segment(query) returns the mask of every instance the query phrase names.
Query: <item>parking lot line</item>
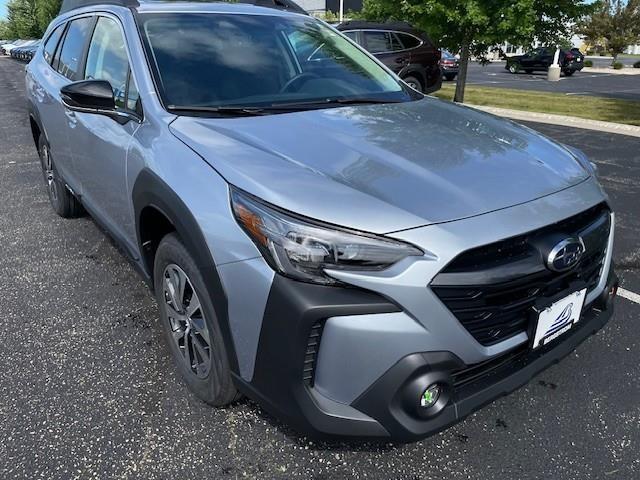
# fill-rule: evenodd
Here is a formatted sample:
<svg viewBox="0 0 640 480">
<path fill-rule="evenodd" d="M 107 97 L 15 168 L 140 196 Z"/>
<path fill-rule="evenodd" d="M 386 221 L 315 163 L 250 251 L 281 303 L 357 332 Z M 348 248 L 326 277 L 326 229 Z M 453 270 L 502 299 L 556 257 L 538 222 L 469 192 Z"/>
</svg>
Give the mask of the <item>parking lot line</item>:
<svg viewBox="0 0 640 480">
<path fill-rule="evenodd" d="M 640 295 L 622 288 L 618 288 L 618 295 L 622 297 L 635 303 L 640 304 Z"/>
</svg>

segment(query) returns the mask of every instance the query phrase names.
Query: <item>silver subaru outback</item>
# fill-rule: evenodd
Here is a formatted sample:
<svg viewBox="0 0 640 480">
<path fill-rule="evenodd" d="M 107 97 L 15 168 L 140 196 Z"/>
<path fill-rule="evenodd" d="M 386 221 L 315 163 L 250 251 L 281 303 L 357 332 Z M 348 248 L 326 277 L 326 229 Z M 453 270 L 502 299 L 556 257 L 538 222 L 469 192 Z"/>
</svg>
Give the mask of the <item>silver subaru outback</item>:
<svg viewBox="0 0 640 480">
<path fill-rule="evenodd" d="M 487 403 L 519 387 L 602 327 L 611 316 L 618 282 L 611 266 L 614 215 L 589 160 L 580 152 L 551 141 L 522 126 L 468 108 L 426 97 L 408 87 L 366 51 L 321 21 L 309 17 L 288 0 L 231 3 L 117 0 L 65 0 L 60 16 L 52 22 L 25 74 L 30 121 L 52 207 L 64 218 L 87 212 L 112 236 L 155 293 L 166 340 L 185 383 L 205 402 L 222 407 L 244 394 L 299 431 L 310 436 L 417 440 L 452 425 Z"/>
</svg>

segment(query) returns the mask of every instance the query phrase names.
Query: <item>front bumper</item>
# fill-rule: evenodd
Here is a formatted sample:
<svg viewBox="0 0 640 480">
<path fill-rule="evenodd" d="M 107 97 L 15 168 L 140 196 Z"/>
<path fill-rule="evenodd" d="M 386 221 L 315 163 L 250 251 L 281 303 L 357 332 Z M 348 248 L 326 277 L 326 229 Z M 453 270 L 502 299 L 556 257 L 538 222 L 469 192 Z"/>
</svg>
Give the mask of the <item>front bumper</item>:
<svg viewBox="0 0 640 480">
<path fill-rule="evenodd" d="M 304 284 L 276 276 L 268 303 L 253 380 L 249 383 L 236 376 L 236 382 L 241 391 L 257 401 L 268 411 L 304 434 L 315 438 L 326 439 L 338 436 L 362 439 L 383 439 L 404 442 L 419 440 L 451 426 L 488 403 L 521 387 L 533 377 L 570 353 L 585 340 L 604 326 L 614 313 L 613 297 L 619 281 L 611 270 L 605 290 L 595 301 L 585 307 L 580 323 L 566 334 L 542 349 L 533 351 L 527 345 L 516 348 L 480 365 L 467 365 L 451 352 L 418 352 L 405 356 L 382 375 L 368 389 L 349 405 L 334 401 L 321 393 L 304 377 L 309 355 L 308 345 L 309 333 L 320 320 L 337 316 L 393 313 L 401 310 L 396 305 L 375 294 L 358 289 L 324 287 Z M 446 386 L 447 404 L 437 415 L 427 418 L 419 414 L 417 404 L 419 392 L 434 381 Z"/>
</svg>

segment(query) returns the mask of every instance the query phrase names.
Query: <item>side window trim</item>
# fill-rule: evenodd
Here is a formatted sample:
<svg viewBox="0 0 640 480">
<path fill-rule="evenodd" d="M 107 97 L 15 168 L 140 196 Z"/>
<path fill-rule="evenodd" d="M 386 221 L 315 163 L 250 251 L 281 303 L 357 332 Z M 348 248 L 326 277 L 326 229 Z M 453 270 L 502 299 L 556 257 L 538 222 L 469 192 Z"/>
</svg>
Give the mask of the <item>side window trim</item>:
<svg viewBox="0 0 640 480">
<path fill-rule="evenodd" d="M 405 50 L 411 50 L 419 48 L 423 46 L 426 42 L 418 37 L 408 32 L 402 32 L 396 31 L 395 33 L 404 49 Z M 403 40 L 404 35 L 412 38 L 419 43 L 417 45 L 413 47 L 406 47 L 405 43 Z"/>
<path fill-rule="evenodd" d="M 59 25 L 55 26 L 44 42 L 43 41 L 42 55 L 45 59 L 46 63 L 51 66 L 52 62 L 54 61 L 56 52 L 59 46 L 65 35 L 67 26 L 65 22 L 61 22 Z M 48 42 L 58 29 L 61 29 L 60 37 L 58 39 L 55 46 L 54 46 L 50 61 L 46 61 L 45 48 Z"/>
<path fill-rule="evenodd" d="M 90 17 L 93 23 L 89 28 L 92 33 L 85 38 L 85 44 L 84 44 L 80 60 L 78 64 L 78 71 L 84 71 L 84 64 L 86 60 L 86 54 L 88 50 L 88 46 L 92 37 L 96 21 L 96 15 L 92 13 L 86 14 L 86 13 L 74 17 L 68 18 L 64 27 L 64 30 L 59 41 L 54 54 L 51 65 L 52 69 L 59 75 L 68 80 L 70 79 L 67 77 L 58 70 L 61 56 L 60 54 L 64 46 L 69 29 L 72 22 L 79 19 Z"/>
<path fill-rule="evenodd" d="M 398 32 L 394 30 L 368 29 L 363 29 L 359 31 L 366 45 L 366 32 L 377 32 L 388 33 L 394 36 L 400 43 L 403 48 L 400 50 L 393 50 L 378 52 L 370 52 L 373 54 L 380 54 L 395 53 L 413 50 L 418 48 L 424 45 L 425 41 L 408 32 Z M 409 35 L 413 37 L 420 42 L 416 47 L 404 48 L 404 45 L 401 40 L 399 33 Z"/>
<path fill-rule="evenodd" d="M 93 15 L 92 24 L 89 26 L 87 38 L 86 39 L 82 51 L 81 58 L 78 65 L 78 73 L 82 72 L 82 78 L 84 78 L 84 73 L 86 68 L 86 64 L 88 52 L 98 19 L 98 15 Z"/>
<path fill-rule="evenodd" d="M 50 65 L 55 72 L 59 74 L 58 69 L 60 58 L 60 53 L 66 37 L 69 26 L 69 20 L 64 24 L 63 31 L 55 49 Z"/>
</svg>

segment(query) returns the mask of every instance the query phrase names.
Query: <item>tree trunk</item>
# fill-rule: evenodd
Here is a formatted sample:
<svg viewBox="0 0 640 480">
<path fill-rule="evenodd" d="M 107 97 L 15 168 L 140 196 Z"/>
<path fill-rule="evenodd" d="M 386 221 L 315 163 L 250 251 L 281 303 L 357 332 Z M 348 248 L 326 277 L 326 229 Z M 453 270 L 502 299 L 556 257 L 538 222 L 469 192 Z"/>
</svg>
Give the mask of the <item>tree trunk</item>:
<svg viewBox="0 0 640 480">
<path fill-rule="evenodd" d="M 469 43 L 465 42 L 462 46 L 461 52 L 460 65 L 454 100 L 454 102 L 460 103 L 464 103 L 464 99 L 466 84 L 470 53 L 470 47 Z"/>
</svg>

